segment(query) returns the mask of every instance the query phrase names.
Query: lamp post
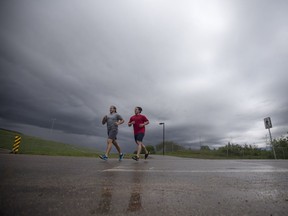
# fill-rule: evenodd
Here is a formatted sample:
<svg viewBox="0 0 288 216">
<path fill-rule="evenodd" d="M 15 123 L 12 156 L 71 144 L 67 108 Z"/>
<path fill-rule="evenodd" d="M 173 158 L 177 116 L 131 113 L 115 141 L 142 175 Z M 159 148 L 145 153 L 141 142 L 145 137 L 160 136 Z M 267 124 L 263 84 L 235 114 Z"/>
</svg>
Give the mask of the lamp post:
<svg viewBox="0 0 288 216">
<path fill-rule="evenodd" d="M 165 124 L 166 123 L 163 122 L 159 123 L 159 125 L 163 125 L 163 157 L 164 155 L 164 150 L 165 136 Z"/>
</svg>

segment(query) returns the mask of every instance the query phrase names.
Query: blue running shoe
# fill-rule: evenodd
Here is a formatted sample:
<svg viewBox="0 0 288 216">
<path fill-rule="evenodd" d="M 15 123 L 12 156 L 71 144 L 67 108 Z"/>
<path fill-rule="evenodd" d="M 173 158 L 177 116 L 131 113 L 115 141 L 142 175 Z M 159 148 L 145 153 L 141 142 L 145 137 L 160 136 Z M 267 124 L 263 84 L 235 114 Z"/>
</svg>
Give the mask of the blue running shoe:
<svg viewBox="0 0 288 216">
<path fill-rule="evenodd" d="M 124 154 L 122 152 L 119 156 L 119 161 L 120 161 L 124 158 Z"/>
<path fill-rule="evenodd" d="M 100 157 L 101 159 L 106 161 L 108 158 L 105 154 L 103 155 L 99 155 L 99 159 Z"/>
</svg>

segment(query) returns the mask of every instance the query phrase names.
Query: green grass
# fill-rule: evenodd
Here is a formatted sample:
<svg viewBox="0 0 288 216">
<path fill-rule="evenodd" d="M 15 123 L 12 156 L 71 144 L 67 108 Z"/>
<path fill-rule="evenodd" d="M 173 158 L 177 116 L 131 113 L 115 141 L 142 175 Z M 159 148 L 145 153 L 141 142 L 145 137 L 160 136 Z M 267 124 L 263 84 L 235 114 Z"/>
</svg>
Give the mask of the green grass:
<svg viewBox="0 0 288 216">
<path fill-rule="evenodd" d="M 45 140 L 39 138 L 26 135 L 13 131 L 6 130 L 4 129 L 0 129 L 0 148 L 7 149 L 11 151 L 15 140 L 16 135 L 21 135 L 21 141 L 19 146 L 19 150 L 18 154 L 25 154 L 42 155 L 65 156 L 79 156 L 94 157 L 98 157 L 100 152 L 96 150 L 82 147 L 76 147 L 72 145 L 53 141 Z"/>
<path fill-rule="evenodd" d="M 94 149 L 81 147 L 77 147 L 73 145 L 69 144 L 46 140 L 34 137 L 19 133 L 19 132 L 2 129 L 0 127 L 0 148 L 5 149 L 12 151 L 12 148 L 15 141 L 15 136 L 17 135 L 21 136 L 21 141 L 19 146 L 19 150 L 18 154 L 42 155 L 59 156 L 69 156 L 90 157 L 97 157 L 97 159 L 99 155 L 104 153 Z M 118 153 L 111 153 L 108 158 L 118 158 Z M 125 158 L 130 158 L 135 154 L 125 154 Z"/>
</svg>

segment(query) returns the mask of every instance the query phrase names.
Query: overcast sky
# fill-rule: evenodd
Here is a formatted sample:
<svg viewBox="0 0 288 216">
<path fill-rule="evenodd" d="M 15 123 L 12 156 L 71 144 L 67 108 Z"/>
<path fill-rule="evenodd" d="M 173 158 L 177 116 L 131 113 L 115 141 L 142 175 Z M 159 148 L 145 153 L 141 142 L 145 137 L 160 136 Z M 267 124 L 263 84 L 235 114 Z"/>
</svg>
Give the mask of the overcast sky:
<svg viewBox="0 0 288 216">
<path fill-rule="evenodd" d="M 141 106 L 150 123 L 147 127 L 144 143 L 155 145 L 162 141 L 162 127 L 158 122 L 165 122 L 166 132 L 166 139 L 191 148 L 199 148 L 200 144 L 218 147 L 231 143 L 265 146 L 268 132 L 265 128 L 263 119 L 269 116 L 272 120 L 272 136 L 277 137 L 286 134 L 288 130 L 288 23 L 288 1 L 284 0 L 154 0 L 72 0 L 1 0 L 0 5 L 0 100 L 0 127 L 19 131 L 28 134 L 102 149 L 106 147 L 106 127 L 101 124 L 102 117 L 109 112 L 110 105 L 115 105 L 126 122 L 119 127 L 118 139 L 121 146 L 127 151 L 136 149 L 133 139 L 132 128 L 126 126 L 130 116 L 134 114 L 134 106 Z"/>
</svg>

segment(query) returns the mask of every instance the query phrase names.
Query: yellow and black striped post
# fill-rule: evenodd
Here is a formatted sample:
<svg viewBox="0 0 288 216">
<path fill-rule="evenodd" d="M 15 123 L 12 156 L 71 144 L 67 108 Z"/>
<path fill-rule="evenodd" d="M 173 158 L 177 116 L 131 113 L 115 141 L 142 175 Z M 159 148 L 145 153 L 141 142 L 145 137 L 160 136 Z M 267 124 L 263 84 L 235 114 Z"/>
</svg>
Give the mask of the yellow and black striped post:
<svg viewBox="0 0 288 216">
<path fill-rule="evenodd" d="M 12 153 L 17 154 L 19 150 L 19 148 L 21 141 L 21 136 L 16 135 L 15 138 L 15 140 L 13 146 L 11 154 Z"/>
</svg>

